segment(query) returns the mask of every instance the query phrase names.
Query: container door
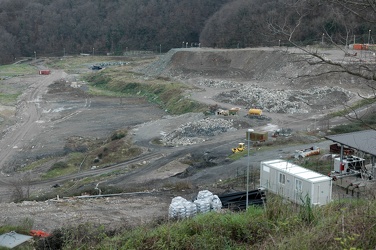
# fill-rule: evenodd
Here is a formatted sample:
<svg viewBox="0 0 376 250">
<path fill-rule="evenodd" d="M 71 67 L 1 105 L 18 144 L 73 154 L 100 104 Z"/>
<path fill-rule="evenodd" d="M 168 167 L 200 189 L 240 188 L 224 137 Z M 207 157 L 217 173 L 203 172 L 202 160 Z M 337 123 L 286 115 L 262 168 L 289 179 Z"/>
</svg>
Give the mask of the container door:
<svg viewBox="0 0 376 250">
<path fill-rule="evenodd" d="M 294 202 L 301 205 L 302 199 L 304 199 L 303 194 L 303 181 L 301 179 L 295 178 L 294 189 Z"/>
</svg>

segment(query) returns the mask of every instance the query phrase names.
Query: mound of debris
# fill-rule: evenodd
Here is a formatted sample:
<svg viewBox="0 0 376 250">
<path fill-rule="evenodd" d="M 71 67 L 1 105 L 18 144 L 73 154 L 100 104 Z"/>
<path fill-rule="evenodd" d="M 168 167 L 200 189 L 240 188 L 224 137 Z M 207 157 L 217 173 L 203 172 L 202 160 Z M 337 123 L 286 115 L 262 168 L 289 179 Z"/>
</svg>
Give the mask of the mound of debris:
<svg viewBox="0 0 376 250">
<path fill-rule="evenodd" d="M 273 90 L 261 87 L 255 84 L 249 84 L 233 90 L 221 93 L 215 97 L 215 100 L 222 102 L 230 103 L 236 105 L 242 105 L 247 104 L 250 106 L 255 106 L 262 107 L 263 110 L 274 113 L 286 113 L 293 114 L 298 113 L 302 114 L 311 112 L 314 108 L 317 111 L 326 109 L 337 106 L 340 104 L 346 103 L 352 96 L 351 92 L 339 87 L 314 87 L 309 89 L 295 90 L 283 90 L 275 89 Z"/>
<path fill-rule="evenodd" d="M 233 120 L 228 120 L 220 118 L 209 118 L 209 117 L 197 121 L 189 122 L 180 126 L 175 130 L 163 136 L 161 140 L 164 145 L 170 146 L 187 145 L 196 144 L 205 141 L 207 137 L 215 136 L 222 133 L 237 130 L 233 126 Z"/>
<path fill-rule="evenodd" d="M 243 86 L 243 85 L 244 84 L 233 81 L 226 80 L 212 79 L 198 79 L 195 85 L 208 87 L 212 88 L 227 89 L 239 88 Z"/>
</svg>

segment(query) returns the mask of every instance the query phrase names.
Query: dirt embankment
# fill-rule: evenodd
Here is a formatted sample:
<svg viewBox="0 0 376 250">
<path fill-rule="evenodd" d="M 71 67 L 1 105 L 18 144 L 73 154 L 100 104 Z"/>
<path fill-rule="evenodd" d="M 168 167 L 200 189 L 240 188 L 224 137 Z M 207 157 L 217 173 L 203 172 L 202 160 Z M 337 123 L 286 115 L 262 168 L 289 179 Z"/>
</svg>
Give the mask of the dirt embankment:
<svg viewBox="0 0 376 250">
<path fill-rule="evenodd" d="M 347 74 L 334 72 L 339 69 L 326 64 L 311 64 L 314 60 L 305 54 L 281 48 L 275 49 L 261 49 L 216 50 L 208 49 L 180 49 L 172 50 L 148 67 L 141 71 L 147 74 L 168 76 L 198 86 L 224 90 L 228 94 L 233 89 L 233 100 L 223 101 L 236 105 L 256 105 L 261 106 L 267 111 L 281 113 L 308 113 L 337 107 L 357 98 L 356 93 L 367 95 L 369 90 L 364 81 Z M 322 51 L 323 55 L 343 62 L 346 57 L 340 57 L 342 51 Z M 215 95 L 213 98 L 220 102 L 224 99 Z M 273 103 L 273 99 L 281 102 L 277 104 Z"/>
</svg>

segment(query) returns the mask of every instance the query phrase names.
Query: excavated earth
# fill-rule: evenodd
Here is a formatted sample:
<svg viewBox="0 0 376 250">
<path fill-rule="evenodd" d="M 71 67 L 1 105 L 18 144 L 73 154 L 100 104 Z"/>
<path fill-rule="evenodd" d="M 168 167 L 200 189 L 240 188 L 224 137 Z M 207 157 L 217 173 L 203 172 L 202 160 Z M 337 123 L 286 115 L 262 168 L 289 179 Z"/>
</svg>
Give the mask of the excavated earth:
<svg viewBox="0 0 376 250">
<path fill-rule="evenodd" d="M 231 186 L 221 185 L 222 180 L 244 173 L 247 163 L 245 158 L 234 162 L 228 159 L 231 147 L 244 140 L 245 131 L 249 128 L 270 133 L 279 128 L 288 128 L 294 132 L 305 131 L 324 131 L 330 126 L 347 122 L 339 118 L 328 120 L 324 119 L 326 114 L 339 109 L 370 93 L 366 82 L 344 73 L 338 74 L 333 66 L 321 64 L 300 50 L 288 48 L 267 48 L 228 50 L 198 48 L 192 49 L 174 49 L 156 59 L 148 65 L 135 65 L 136 76 L 144 79 L 156 77 L 170 78 L 191 86 L 191 90 L 186 92 L 186 97 L 209 105 L 216 105 L 223 109 L 240 107 L 239 115 L 233 116 L 205 115 L 201 113 L 192 113 L 173 117 L 164 110 L 138 97 L 128 98 L 88 97 L 84 82 L 76 82 L 77 75 L 70 75 L 65 72 L 53 73 L 50 80 L 38 75 L 15 77 L 1 82 L 3 86 L 19 88 L 26 92 L 37 89 L 38 80 L 49 86 L 46 91 L 30 100 L 20 99 L 16 107 L 0 107 L 0 124 L 2 129 L 1 152 L 10 152 L 3 155 L 0 193 L 2 213 L 0 221 L 3 225 L 21 223 L 26 217 L 34 220 L 34 228 L 49 231 L 61 226 L 74 225 L 87 222 L 100 223 L 110 227 L 120 227 L 133 226 L 167 217 L 169 203 L 177 194 L 192 200 L 200 189 L 208 189 L 214 193 L 232 190 Z M 121 175 L 106 182 L 123 189 L 144 189 L 144 193 L 129 193 L 118 196 L 92 199 L 83 197 L 36 202 L 8 203 L 17 187 L 8 184 L 21 177 L 17 170 L 37 159 L 64 155 L 68 138 L 88 138 L 102 140 L 118 129 L 130 128 L 133 142 L 158 156 L 142 160 L 136 173 Z M 12 145 L 9 139 L 25 118 L 26 106 L 32 102 L 36 106 L 37 126 L 16 145 Z M 267 152 L 254 148 L 251 164 L 256 169 L 260 161 L 275 158 L 288 158 L 299 146 L 282 146 Z M 345 57 L 345 52 L 338 50 L 321 51 L 324 57 L 347 64 L 356 64 L 365 58 Z M 33 193 L 44 193 L 54 189 L 51 182 L 39 183 L 35 181 L 27 190 Z M 261 108 L 268 119 L 260 120 L 245 117 L 246 111 L 253 107 Z M 317 137 L 304 136 L 297 141 L 309 145 L 317 143 Z M 122 57 L 122 65 L 106 64 L 107 68 L 133 64 Z M 58 88 L 52 84 L 57 80 L 66 82 L 68 87 Z M 28 172 L 29 177 L 38 178 L 38 173 Z M 175 185 L 183 185 L 177 192 L 171 189 Z M 327 147 L 329 142 L 320 142 L 322 147 Z M 95 190 L 96 184 L 89 184 Z M 151 143 L 157 141 L 161 144 Z"/>
</svg>

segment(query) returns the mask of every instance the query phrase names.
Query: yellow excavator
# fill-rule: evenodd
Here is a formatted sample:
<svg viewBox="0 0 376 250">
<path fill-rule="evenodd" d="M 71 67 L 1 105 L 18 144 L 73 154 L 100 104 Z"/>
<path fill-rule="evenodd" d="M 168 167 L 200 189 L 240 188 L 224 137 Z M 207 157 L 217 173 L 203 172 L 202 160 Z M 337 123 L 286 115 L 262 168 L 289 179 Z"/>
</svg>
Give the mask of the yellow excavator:
<svg viewBox="0 0 376 250">
<path fill-rule="evenodd" d="M 234 153 L 243 152 L 245 149 L 245 143 L 239 143 L 237 147 L 236 148 L 232 148 L 232 152 Z"/>
</svg>

